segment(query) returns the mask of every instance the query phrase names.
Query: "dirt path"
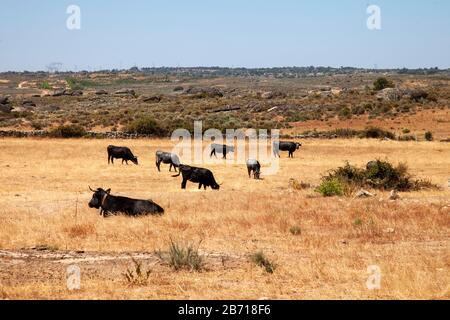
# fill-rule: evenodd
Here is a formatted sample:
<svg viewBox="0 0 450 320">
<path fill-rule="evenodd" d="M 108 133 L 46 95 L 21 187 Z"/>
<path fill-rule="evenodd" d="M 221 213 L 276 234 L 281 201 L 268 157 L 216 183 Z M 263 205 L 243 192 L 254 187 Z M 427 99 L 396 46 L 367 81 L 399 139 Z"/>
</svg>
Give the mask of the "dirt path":
<svg viewBox="0 0 450 320">
<path fill-rule="evenodd" d="M 37 265 L 50 263 L 67 265 L 74 264 L 117 264 L 118 262 L 129 263 L 134 259 L 138 261 L 142 261 L 148 264 L 152 264 L 169 267 L 160 257 L 158 253 L 140 252 L 123 252 L 119 253 L 105 252 L 66 251 L 54 251 L 50 248 L 44 247 L 35 247 L 33 248 L 18 250 L 0 250 L 0 266 L 21 264 L 23 263 Z M 245 260 L 246 257 L 234 255 L 226 255 L 219 253 L 207 253 L 199 250 L 199 254 L 203 257 L 204 264 L 207 269 L 214 269 L 222 267 L 230 266 L 235 263 Z"/>
</svg>

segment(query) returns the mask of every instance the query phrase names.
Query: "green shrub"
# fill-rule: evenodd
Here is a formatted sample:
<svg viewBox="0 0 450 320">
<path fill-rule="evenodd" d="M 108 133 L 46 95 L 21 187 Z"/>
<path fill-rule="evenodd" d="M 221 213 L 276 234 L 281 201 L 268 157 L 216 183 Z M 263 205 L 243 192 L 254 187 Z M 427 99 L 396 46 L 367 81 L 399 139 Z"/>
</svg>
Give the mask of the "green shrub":
<svg viewBox="0 0 450 320">
<path fill-rule="evenodd" d="M 330 171 L 327 175 L 322 178 L 322 184 L 315 190 L 325 196 L 339 195 L 343 194 L 348 195 L 352 194 L 357 188 L 371 188 L 383 190 L 390 190 L 407 191 L 418 190 L 422 188 L 433 189 L 439 188 L 427 180 L 413 180 L 412 176 L 408 173 L 408 168 L 405 164 L 401 163 L 395 166 L 387 161 L 377 160 L 372 162 L 365 168 L 361 169 L 346 163 L 346 165 Z"/>
<path fill-rule="evenodd" d="M 416 141 L 416 137 L 412 135 L 402 135 L 404 136 L 399 136 L 398 139 L 400 141 Z"/>
<path fill-rule="evenodd" d="M 351 181 L 360 184 L 364 181 L 365 176 L 364 175 L 364 170 L 351 165 L 347 162 L 346 162 L 345 166 L 341 167 L 338 167 L 338 168 L 331 171 L 326 178 L 326 180 L 330 180 L 335 179 L 339 180 L 340 182 L 344 182 Z"/>
<path fill-rule="evenodd" d="M 352 117 L 351 116 L 352 112 L 350 108 L 348 107 L 343 107 L 339 112 L 339 117 L 344 119 Z"/>
<path fill-rule="evenodd" d="M 50 138 L 51 137 L 60 138 L 76 138 L 83 137 L 86 135 L 86 131 L 83 126 L 77 125 L 61 125 L 56 128 L 52 129 L 49 133 Z"/>
<path fill-rule="evenodd" d="M 345 138 L 351 138 L 359 135 L 360 133 L 360 131 L 353 129 L 343 128 L 339 128 L 330 132 L 331 135 L 334 135 L 338 137 Z"/>
<path fill-rule="evenodd" d="M 333 179 L 327 179 L 323 180 L 319 187 L 316 188 L 316 192 L 321 193 L 324 197 L 341 196 L 345 193 L 344 192 L 343 187 L 339 180 L 335 178 L 331 178 Z"/>
<path fill-rule="evenodd" d="M 275 269 L 276 269 L 276 265 L 267 258 L 262 251 L 260 251 L 252 255 L 251 256 L 251 260 L 258 266 L 264 268 L 264 270 L 268 273 L 274 273 Z"/>
<path fill-rule="evenodd" d="M 166 135 L 166 130 L 160 126 L 156 120 L 151 117 L 144 117 L 133 121 L 125 127 L 125 132 L 130 133 L 134 133 L 147 135 L 151 135 L 162 136 Z"/>
<path fill-rule="evenodd" d="M 433 141 L 434 137 L 433 139 L 433 134 L 431 133 L 433 132 L 427 131 L 424 136 L 426 141 Z"/>
<path fill-rule="evenodd" d="M 358 218 L 354 220 L 353 224 L 355 227 L 359 227 L 362 226 L 363 222 L 362 219 Z"/>
<path fill-rule="evenodd" d="M 362 131 L 360 135 L 361 138 L 372 138 L 381 139 L 386 138 L 391 139 L 395 139 L 395 134 L 389 131 L 387 131 L 377 127 L 369 127 Z"/>
<path fill-rule="evenodd" d="M 373 85 L 375 90 L 378 91 L 380 91 L 387 88 L 392 88 L 394 87 L 394 83 L 386 78 L 385 77 L 381 77 L 376 80 L 375 81 Z"/>
<path fill-rule="evenodd" d="M 42 130 L 44 126 L 41 122 L 37 121 L 32 121 L 31 125 L 34 130 Z"/>
<path fill-rule="evenodd" d="M 395 168 L 390 162 L 378 160 L 366 169 L 366 179 L 365 183 L 370 186 L 377 189 L 382 189 L 387 190 L 394 189 L 400 191 L 406 191 L 414 189 L 414 184 L 409 174 L 408 173 L 408 169 L 406 165 L 401 163 Z"/>
<path fill-rule="evenodd" d="M 69 78 L 67 79 L 66 80 L 67 84 L 71 90 L 83 90 L 84 88 L 84 86 L 77 80 L 73 78 Z"/>
<path fill-rule="evenodd" d="M 43 81 L 39 86 L 40 89 L 48 90 L 52 90 L 53 88 L 49 83 L 48 81 Z"/>
</svg>

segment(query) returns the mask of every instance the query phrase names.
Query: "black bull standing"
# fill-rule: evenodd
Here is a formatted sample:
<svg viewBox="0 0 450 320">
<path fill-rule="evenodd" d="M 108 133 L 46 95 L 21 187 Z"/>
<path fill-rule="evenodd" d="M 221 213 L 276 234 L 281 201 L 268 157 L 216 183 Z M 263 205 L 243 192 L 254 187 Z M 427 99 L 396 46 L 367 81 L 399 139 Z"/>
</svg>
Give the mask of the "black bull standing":
<svg viewBox="0 0 450 320">
<path fill-rule="evenodd" d="M 94 193 L 89 205 L 90 208 L 95 208 L 100 209 L 100 215 L 105 216 L 112 214 L 121 213 L 130 216 L 136 216 L 154 214 L 164 214 L 164 209 L 157 204 L 150 200 L 140 200 L 123 197 L 110 195 L 111 189 L 105 190 L 101 188 L 94 190 L 89 187 L 90 190 Z"/>
<path fill-rule="evenodd" d="M 273 152 L 275 157 L 280 157 L 279 151 L 288 151 L 289 153 L 289 158 L 293 158 L 293 153 L 297 150 L 302 146 L 301 143 L 291 142 L 280 141 L 278 142 L 274 142 L 273 145 Z"/>
<path fill-rule="evenodd" d="M 176 173 L 177 171 L 176 167 L 179 167 L 180 163 L 179 157 L 175 154 L 166 152 L 158 151 L 156 153 L 156 164 L 158 171 L 161 171 L 160 168 L 161 163 L 168 164 L 170 164 L 169 171 L 170 172 L 173 166 L 175 170 Z"/>
<path fill-rule="evenodd" d="M 254 159 L 248 159 L 246 163 L 248 172 L 249 179 L 250 178 L 253 171 L 253 177 L 258 180 L 260 179 L 261 169 L 261 167 L 260 162 Z"/>
<path fill-rule="evenodd" d="M 227 154 L 231 152 L 234 152 L 234 146 L 230 146 L 218 144 L 211 144 L 211 150 L 210 157 L 214 156 L 217 157 L 216 152 L 221 153 L 222 153 L 224 159 L 226 159 Z"/>
<path fill-rule="evenodd" d="M 132 161 L 134 164 L 138 165 L 138 161 L 137 156 L 136 158 L 128 147 L 119 147 L 111 145 L 107 147 L 108 159 L 108 165 L 110 162 L 114 165 L 114 159 L 122 159 L 122 165 L 124 161 L 128 164 L 128 161 Z"/>
<path fill-rule="evenodd" d="M 215 190 L 219 190 L 220 186 L 216 181 L 213 174 L 210 170 L 202 168 L 194 167 L 186 165 L 180 165 L 178 174 L 172 177 L 177 177 L 181 175 L 183 179 L 181 185 L 181 189 L 186 189 L 186 184 L 188 180 L 194 183 L 199 183 L 199 190 L 203 186 L 206 191 L 206 187 L 210 187 Z"/>
</svg>

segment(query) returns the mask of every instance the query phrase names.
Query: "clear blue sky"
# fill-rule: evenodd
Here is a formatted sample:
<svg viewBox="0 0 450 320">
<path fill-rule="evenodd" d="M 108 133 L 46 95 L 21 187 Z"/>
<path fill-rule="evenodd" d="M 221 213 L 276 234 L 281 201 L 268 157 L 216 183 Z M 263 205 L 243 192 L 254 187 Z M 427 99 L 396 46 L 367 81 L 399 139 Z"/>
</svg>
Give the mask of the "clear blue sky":
<svg viewBox="0 0 450 320">
<path fill-rule="evenodd" d="M 45 70 L 47 65 L 53 62 L 63 62 L 63 69 L 94 70 L 101 68 L 121 68 L 152 66 L 226 66 L 231 67 L 314 66 L 344 66 L 390 68 L 403 67 L 450 67 L 450 0 L 309 0 L 189 0 L 70 0 L 0 0 L 0 71 L 15 70 Z M 369 4 L 375 4 L 381 7 L 382 29 L 378 31 L 369 31 L 366 26 L 367 14 L 366 9 Z M 69 31 L 66 27 L 66 9 L 71 3 L 81 7 L 81 30 Z"/>
</svg>

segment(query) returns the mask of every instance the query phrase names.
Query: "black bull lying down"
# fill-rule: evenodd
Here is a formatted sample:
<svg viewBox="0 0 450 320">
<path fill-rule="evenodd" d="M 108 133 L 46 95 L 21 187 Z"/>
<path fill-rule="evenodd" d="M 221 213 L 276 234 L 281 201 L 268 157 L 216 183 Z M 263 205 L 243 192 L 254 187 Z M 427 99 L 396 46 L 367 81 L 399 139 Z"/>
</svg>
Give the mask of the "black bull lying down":
<svg viewBox="0 0 450 320">
<path fill-rule="evenodd" d="M 194 183 L 199 183 L 199 190 L 203 186 L 206 191 L 206 187 L 210 187 L 215 190 L 219 190 L 220 186 L 215 180 L 213 173 L 210 170 L 202 168 L 194 167 L 186 165 L 179 165 L 179 173 L 172 177 L 177 177 L 181 175 L 183 179 L 181 185 L 181 189 L 186 189 L 186 184 L 188 180 Z"/>
<path fill-rule="evenodd" d="M 100 215 L 105 216 L 112 214 L 121 213 L 130 216 L 134 216 L 154 214 L 164 214 L 164 209 L 152 201 L 150 200 L 138 200 L 125 197 L 115 196 L 110 195 L 110 189 L 106 190 L 99 188 L 96 190 L 89 188 L 94 193 L 89 205 L 90 208 L 95 208 L 100 209 Z"/>
</svg>

